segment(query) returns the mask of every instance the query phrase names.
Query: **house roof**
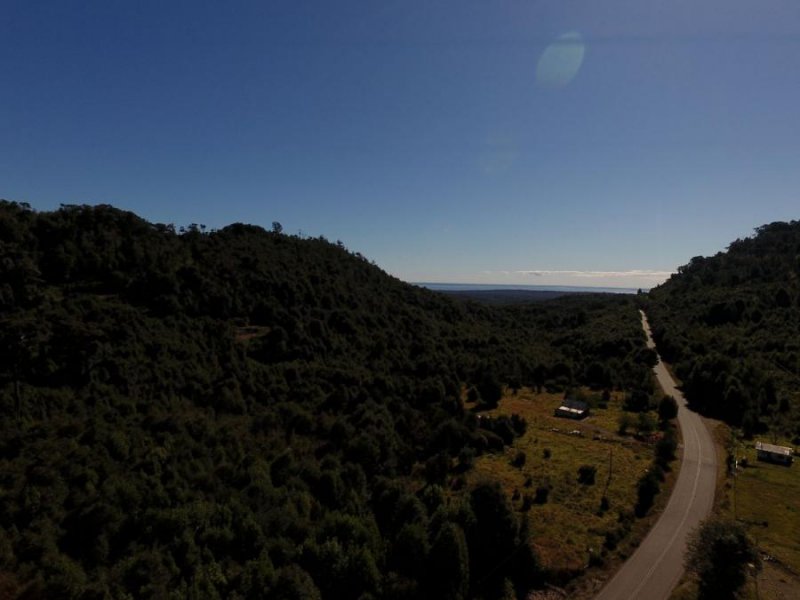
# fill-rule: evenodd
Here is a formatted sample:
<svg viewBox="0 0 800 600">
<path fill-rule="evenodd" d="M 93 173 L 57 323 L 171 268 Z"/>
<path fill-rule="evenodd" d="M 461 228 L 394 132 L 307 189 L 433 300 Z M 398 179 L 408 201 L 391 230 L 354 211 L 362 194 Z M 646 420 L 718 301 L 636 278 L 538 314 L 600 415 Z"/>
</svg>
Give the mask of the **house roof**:
<svg viewBox="0 0 800 600">
<path fill-rule="evenodd" d="M 789 447 L 780 446 L 761 442 L 757 441 L 755 446 L 757 450 L 759 450 L 771 453 L 778 454 L 786 456 L 791 456 L 793 453 L 793 449 Z"/>
<path fill-rule="evenodd" d="M 588 406 L 586 402 L 581 401 L 577 400 L 567 399 L 562 401 L 559 408 L 572 411 L 584 411 L 588 410 Z"/>
</svg>

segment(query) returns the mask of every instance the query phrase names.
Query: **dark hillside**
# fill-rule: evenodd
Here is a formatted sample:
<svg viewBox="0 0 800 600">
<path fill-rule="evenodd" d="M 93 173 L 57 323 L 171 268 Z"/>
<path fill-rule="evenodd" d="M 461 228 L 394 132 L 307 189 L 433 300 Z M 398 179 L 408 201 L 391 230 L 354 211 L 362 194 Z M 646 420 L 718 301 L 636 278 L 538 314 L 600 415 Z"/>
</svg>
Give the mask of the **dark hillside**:
<svg viewBox="0 0 800 600">
<path fill-rule="evenodd" d="M 648 304 L 656 341 L 665 360 L 674 363 L 678 375 L 683 381 L 688 400 L 701 410 L 743 428 L 748 435 L 768 429 L 800 439 L 800 272 L 800 221 L 778 222 L 757 228 L 753 237 L 733 242 L 726 251 L 709 258 L 696 257 L 668 281 L 650 292 Z"/>
<path fill-rule="evenodd" d="M 0 597 L 354 598 L 500 597 L 508 580 L 519 592 L 543 580 L 517 519 L 491 486 L 463 490 L 464 457 L 501 449 L 526 427 L 521 419 L 480 419 L 462 407 L 463 390 L 469 387 L 490 407 L 502 385 L 528 385 L 558 389 L 583 383 L 596 387 L 649 388 L 647 356 L 632 299 L 577 297 L 533 306 L 498 309 L 464 303 L 400 282 L 339 244 L 238 224 L 211 233 L 196 225 L 178 231 L 107 206 L 72 206 L 42 214 L 17 203 L 0 202 L 0 240 Z M 516 557 L 497 564 L 477 563 L 477 549 L 493 546 Z"/>
</svg>

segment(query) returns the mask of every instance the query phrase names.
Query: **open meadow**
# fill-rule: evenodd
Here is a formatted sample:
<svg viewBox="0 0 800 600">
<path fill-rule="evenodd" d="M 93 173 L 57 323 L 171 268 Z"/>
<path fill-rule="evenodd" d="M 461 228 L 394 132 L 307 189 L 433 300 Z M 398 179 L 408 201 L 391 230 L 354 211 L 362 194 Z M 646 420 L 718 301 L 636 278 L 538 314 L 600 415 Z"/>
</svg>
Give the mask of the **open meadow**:
<svg viewBox="0 0 800 600">
<path fill-rule="evenodd" d="M 715 435 L 719 449 L 721 474 L 715 510 L 716 514 L 745 523 L 762 556 L 762 568 L 756 580 L 750 576 L 740 594 L 741 600 L 795 600 L 800 588 L 800 507 L 797 500 L 800 495 L 800 471 L 796 463 L 788 467 L 757 460 L 755 442 L 759 440 L 792 447 L 789 440 L 769 437 L 733 442 L 730 427 L 724 423 L 709 420 L 716 430 Z M 688 600 L 696 596 L 696 583 L 692 578 L 686 577 L 672 595 L 672 600 Z M 725 472 L 725 457 L 735 446 L 738 465 L 735 479 Z"/>
<path fill-rule="evenodd" d="M 800 596 L 800 550 L 800 465 L 784 466 L 756 460 L 755 439 L 738 443 L 736 453 L 739 464 L 734 485 L 732 477 L 727 479 L 719 509 L 724 514 L 747 524 L 749 532 L 762 553 L 763 567 L 758 579 L 758 587 L 748 584 L 744 596 L 764 600 L 788 600 Z M 792 447 L 790 440 L 774 439 L 770 436 L 760 441 Z"/>
<path fill-rule="evenodd" d="M 633 528 L 639 529 L 632 514 L 637 496 L 637 481 L 652 466 L 653 446 L 628 436 L 618 436 L 619 419 L 622 414 L 622 394 L 613 394 L 604 409 L 598 393 L 586 395 L 592 407 L 590 416 L 580 421 L 556 417 L 553 413 L 563 400 L 563 394 L 536 393 L 526 388 L 515 393 L 506 393 L 496 409 L 482 413 L 488 416 L 518 414 L 527 420 L 527 432 L 501 454 L 488 454 L 478 458 L 470 477 L 474 482 L 486 477 L 500 481 L 517 510 L 528 514 L 533 545 L 544 566 L 553 573 L 574 574 L 591 565 L 600 565 Z M 594 470 L 594 483 L 579 482 L 579 471 L 585 465 Z"/>
</svg>

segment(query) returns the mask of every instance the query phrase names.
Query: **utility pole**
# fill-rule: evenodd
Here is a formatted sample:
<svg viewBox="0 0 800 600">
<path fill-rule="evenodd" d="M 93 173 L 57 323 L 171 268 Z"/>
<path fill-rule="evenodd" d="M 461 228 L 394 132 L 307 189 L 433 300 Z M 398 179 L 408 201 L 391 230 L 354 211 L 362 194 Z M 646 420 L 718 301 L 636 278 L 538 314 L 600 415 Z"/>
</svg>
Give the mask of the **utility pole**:
<svg viewBox="0 0 800 600">
<path fill-rule="evenodd" d="M 736 445 L 734 445 L 734 449 L 733 458 L 734 456 L 733 465 L 733 499 L 734 519 L 735 522 L 738 518 L 737 513 L 737 490 L 736 486 L 737 476 L 737 464 L 736 449 Z"/>
<path fill-rule="evenodd" d="M 610 485 L 612 479 L 613 465 L 613 445 L 609 449 L 609 464 L 608 477 L 605 486 L 603 494 L 604 498 L 607 496 L 607 492 Z"/>
</svg>

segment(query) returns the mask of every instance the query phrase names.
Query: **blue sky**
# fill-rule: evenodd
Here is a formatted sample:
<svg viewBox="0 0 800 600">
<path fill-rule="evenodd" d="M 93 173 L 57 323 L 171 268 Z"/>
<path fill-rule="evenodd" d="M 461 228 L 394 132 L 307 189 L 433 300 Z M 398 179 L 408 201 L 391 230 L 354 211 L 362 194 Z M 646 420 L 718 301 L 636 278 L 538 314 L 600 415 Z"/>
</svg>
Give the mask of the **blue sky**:
<svg viewBox="0 0 800 600">
<path fill-rule="evenodd" d="M 374 0 L 225 2 L 6 1 L 0 11 L 0 197 L 27 202 L 41 211 L 66 203 L 112 203 L 154 221 L 221 227 L 236 220 L 268 226 L 277 219 L 287 232 L 338 239 L 404 280 L 649 287 L 695 255 L 711 255 L 763 223 L 800 218 L 800 6 L 794 1 L 501 1 Z"/>
</svg>

